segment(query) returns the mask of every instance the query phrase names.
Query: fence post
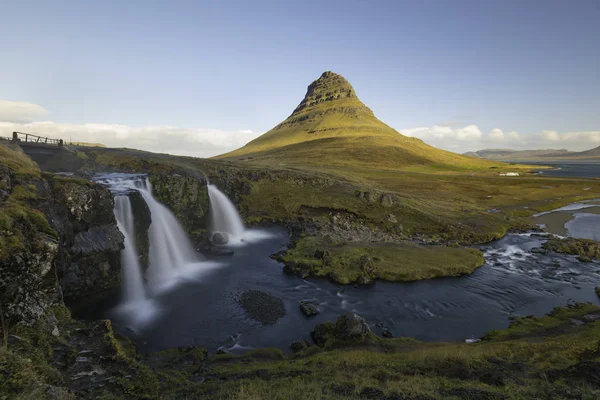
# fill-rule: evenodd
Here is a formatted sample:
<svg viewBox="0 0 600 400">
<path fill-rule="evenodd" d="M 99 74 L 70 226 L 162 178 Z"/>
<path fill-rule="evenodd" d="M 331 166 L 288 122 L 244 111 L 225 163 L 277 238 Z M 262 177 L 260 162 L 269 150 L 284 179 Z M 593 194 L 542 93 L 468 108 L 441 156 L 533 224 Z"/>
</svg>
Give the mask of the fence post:
<svg viewBox="0 0 600 400">
<path fill-rule="evenodd" d="M 60 139 L 59 142 L 59 147 L 63 147 L 63 139 Z"/>
<path fill-rule="evenodd" d="M 17 140 L 18 142 L 18 134 L 17 132 L 13 132 L 13 136 L 12 140 L 16 142 Z"/>
</svg>

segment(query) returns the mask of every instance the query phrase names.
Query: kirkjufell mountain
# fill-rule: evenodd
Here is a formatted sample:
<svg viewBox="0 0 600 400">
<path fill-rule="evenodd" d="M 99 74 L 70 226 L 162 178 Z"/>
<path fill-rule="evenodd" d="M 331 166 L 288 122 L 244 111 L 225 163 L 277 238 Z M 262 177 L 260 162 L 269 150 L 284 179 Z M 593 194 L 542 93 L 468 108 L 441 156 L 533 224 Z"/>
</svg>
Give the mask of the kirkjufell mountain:
<svg viewBox="0 0 600 400">
<path fill-rule="evenodd" d="M 423 166 L 450 166 L 454 169 L 490 167 L 495 164 L 485 160 L 479 160 L 439 149 L 426 144 L 420 139 L 404 136 L 378 119 L 370 108 L 361 102 L 351 84 L 342 76 L 333 72 L 327 71 L 309 85 L 304 98 L 289 117 L 269 131 L 241 148 L 217 157 L 227 159 L 271 164 L 353 166 L 386 169 L 407 169 Z"/>
</svg>

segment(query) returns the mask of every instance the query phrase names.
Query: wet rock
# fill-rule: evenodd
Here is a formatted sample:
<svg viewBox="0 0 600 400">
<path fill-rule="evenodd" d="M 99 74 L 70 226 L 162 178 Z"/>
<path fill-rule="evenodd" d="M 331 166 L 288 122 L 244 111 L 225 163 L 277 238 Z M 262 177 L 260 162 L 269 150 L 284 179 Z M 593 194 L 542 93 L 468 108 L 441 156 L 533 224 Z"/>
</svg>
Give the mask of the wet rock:
<svg viewBox="0 0 600 400">
<path fill-rule="evenodd" d="M 40 205 L 40 209 L 46 216 L 51 227 L 57 232 L 60 239 L 60 249 L 56 266 L 56 272 L 65 300 L 72 306 L 80 306 L 84 303 L 93 301 L 120 287 L 121 273 L 120 252 L 123 247 L 123 236 L 117 227 L 114 212 L 114 199 L 110 191 L 106 188 L 79 178 L 58 177 L 54 175 L 46 175 L 48 182 L 49 200 Z"/>
<path fill-rule="evenodd" d="M 300 304 L 300 308 L 302 312 L 306 317 L 310 317 L 318 315 L 320 312 L 317 306 L 314 304 L 308 301 L 301 301 Z"/>
<path fill-rule="evenodd" d="M 211 238 L 211 242 L 216 245 L 225 245 L 229 243 L 230 237 L 228 233 L 222 232 L 214 232 Z"/>
<path fill-rule="evenodd" d="M 229 352 L 223 347 L 219 347 L 216 352 L 217 355 L 229 354 Z"/>
<path fill-rule="evenodd" d="M 293 262 L 293 261 L 285 264 L 283 269 L 284 273 L 289 275 L 293 275 L 303 279 L 309 275 L 310 271 L 310 266 L 300 263 Z"/>
<path fill-rule="evenodd" d="M 143 269 L 147 269 L 149 261 L 149 229 L 152 222 L 152 219 L 149 207 L 138 190 L 134 190 L 127 194 L 130 200 L 134 223 L 135 243 L 140 259 L 140 264 Z"/>
<path fill-rule="evenodd" d="M 115 221 L 113 212 L 114 206 L 113 196 L 109 190 L 95 184 L 87 183 L 74 179 L 73 181 L 67 180 L 52 180 L 51 185 L 55 200 L 66 208 L 68 212 L 70 221 L 72 222 L 76 231 L 83 231 L 94 225 L 113 224 Z"/>
<path fill-rule="evenodd" d="M 382 337 L 387 338 L 393 338 L 393 334 L 386 328 L 385 328 L 382 333 Z"/>
<path fill-rule="evenodd" d="M 155 198 L 169 208 L 175 215 L 177 219 L 191 236 L 200 228 L 207 228 L 209 224 L 208 218 L 210 206 L 205 176 L 199 174 L 194 176 L 177 174 L 160 173 L 158 174 L 150 174 L 149 178 L 153 188 L 153 194 Z"/>
<path fill-rule="evenodd" d="M 367 336 L 371 331 L 368 325 L 364 319 L 358 315 L 353 313 L 345 313 L 338 318 L 335 325 L 335 337 L 344 340 L 352 340 L 361 339 Z"/>
<path fill-rule="evenodd" d="M 586 256 L 579 256 L 578 255 L 577 260 L 584 263 L 592 263 L 593 261 L 590 257 Z"/>
<path fill-rule="evenodd" d="M 299 352 L 306 349 L 306 348 L 310 347 L 310 342 L 309 344 L 306 340 L 302 339 L 303 340 L 298 340 L 293 342 L 290 346 L 291 350 L 295 353 Z"/>
<path fill-rule="evenodd" d="M 88 255 L 93 253 L 112 252 L 118 252 L 124 247 L 123 243 L 124 237 L 116 225 L 104 225 L 102 226 L 95 226 L 86 231 L 77 233 L 74 239 L 74 243 L 70 249 L 70 253 L 74 255 Z"/>
<path fill-rule="evenodd" d="M 268 293 L 256 290 L 250 290 L 242 293 L 239 299 L 239 303 L 245 311 L 247 316 L 266 325 L 273 324 L 285 315 L 285 308 L 282 300 Z"/>
<path fill-rule="evenodd" d="M 530 251 L 531 253 L 536 254 L 547 254 L 548 252 L 549 251 L 543 248 L 532 248 Z"/>
</svg>

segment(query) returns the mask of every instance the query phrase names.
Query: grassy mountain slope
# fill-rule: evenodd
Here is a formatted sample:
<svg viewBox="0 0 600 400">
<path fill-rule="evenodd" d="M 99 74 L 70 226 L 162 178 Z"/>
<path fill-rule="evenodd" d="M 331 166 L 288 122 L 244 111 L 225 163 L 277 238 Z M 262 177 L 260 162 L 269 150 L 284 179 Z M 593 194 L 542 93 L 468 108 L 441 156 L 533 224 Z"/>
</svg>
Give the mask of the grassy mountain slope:
<svg viewBox="0 0 600 400">
<path fill-rule="evenodd" d="M 405 169 L 414 166 L 426 166 L 445 165 L 453 169 L 479 169 L 496 165 L 487 161 L 474 159 L 435 148 L 426 144 L 419 139 L 404 136 L 376 118 L 372 111 L 360 101 L 350 83 L 343 77 L 332 72 L 324 72 L 321 77 L 309 85 L 304 99 L 287 119 L 268 132 L 239 149 L 217 157 L 232 160 L 242 160 L 270 164 L 350 166 L 384 169 Z"/>
</svg>

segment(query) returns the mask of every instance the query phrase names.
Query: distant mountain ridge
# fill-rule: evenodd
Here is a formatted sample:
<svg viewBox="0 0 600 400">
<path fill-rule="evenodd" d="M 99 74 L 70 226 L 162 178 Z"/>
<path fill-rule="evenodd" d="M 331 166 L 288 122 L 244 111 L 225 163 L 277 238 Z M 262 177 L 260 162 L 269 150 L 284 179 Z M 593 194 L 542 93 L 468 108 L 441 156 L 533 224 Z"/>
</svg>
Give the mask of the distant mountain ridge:
<svg viewBox="0 0 600 400">
<path fill-rule="evenodd" d="M 479 160 L 429 146 L 419 139 L 403 135 L 376 118 L 372 110 L 360 101 L 354 89 L 344 77 L 328 70 L 309 85 L 305 96 L 289 117 L 269 131 L 241 148 L 216 157 L 230 160 L 277 165 L 299 165 L 344 166 L 398 170 L 410 168 L 435 168 L 456 170 L 479 168 L 486 169 L 497 164 L 484 160 Z"/>
<path fill-rule="evenodd" d="M 596 161 L 600 162 L 600 146 L 586 151 L 577 152 L 564 149 L 550 149 L 528 150 L 496 149 L 485 149 L 473 152 L 464 153 L 465 156 L 496 161 L 537 161 L 541 162 L 564 161 Z"/>
</svg>

